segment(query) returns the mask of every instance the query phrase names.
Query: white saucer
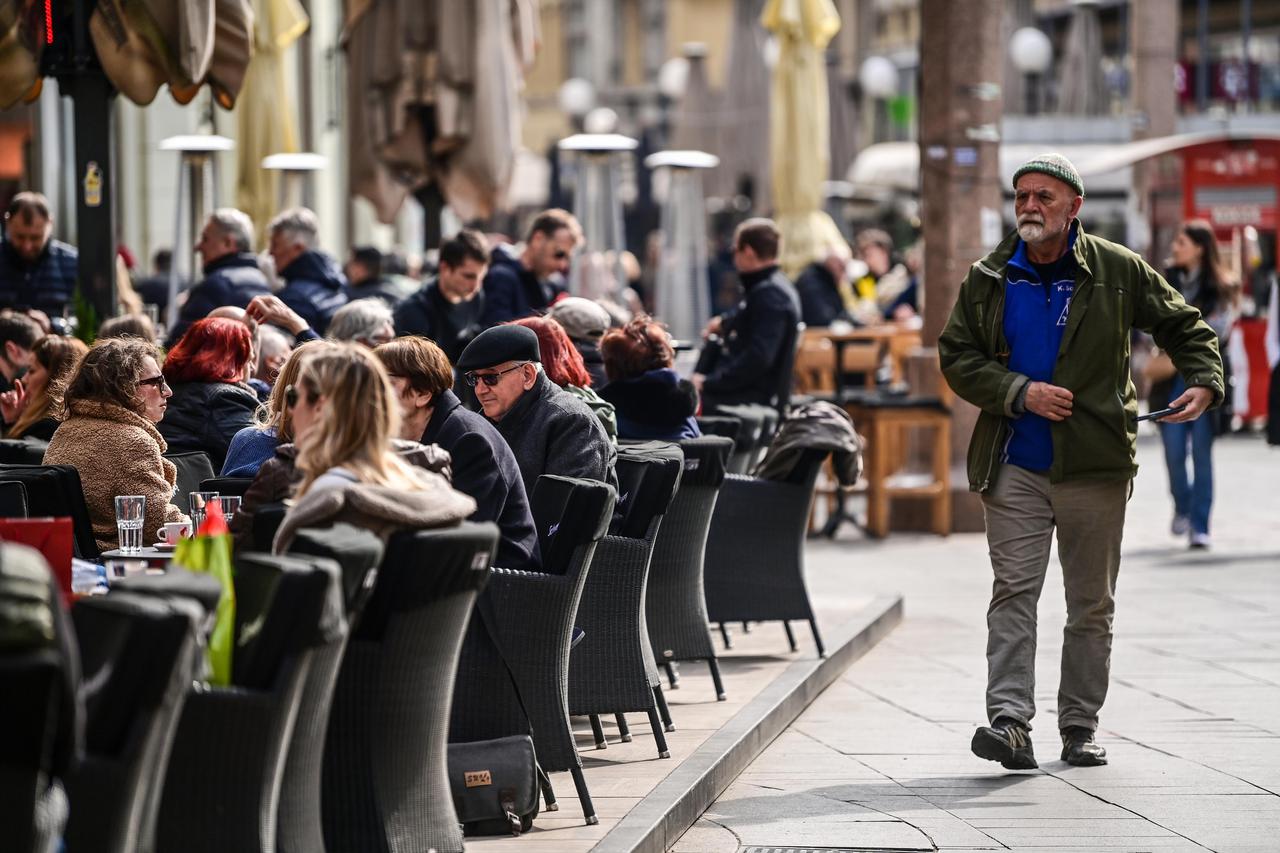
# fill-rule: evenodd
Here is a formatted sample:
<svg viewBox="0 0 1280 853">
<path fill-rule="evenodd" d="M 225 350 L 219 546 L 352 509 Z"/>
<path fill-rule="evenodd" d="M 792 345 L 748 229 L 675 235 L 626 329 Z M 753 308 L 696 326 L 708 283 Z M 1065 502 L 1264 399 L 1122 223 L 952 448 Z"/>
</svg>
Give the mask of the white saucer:
<svg viewBox="0 0 1280 853">
<path fill-rule="evenodd" d="M 150 546 L 159 551 L 172 551 L 176 549 L 176 544 L 160 541 L 159 541 Z"/>
</svg>

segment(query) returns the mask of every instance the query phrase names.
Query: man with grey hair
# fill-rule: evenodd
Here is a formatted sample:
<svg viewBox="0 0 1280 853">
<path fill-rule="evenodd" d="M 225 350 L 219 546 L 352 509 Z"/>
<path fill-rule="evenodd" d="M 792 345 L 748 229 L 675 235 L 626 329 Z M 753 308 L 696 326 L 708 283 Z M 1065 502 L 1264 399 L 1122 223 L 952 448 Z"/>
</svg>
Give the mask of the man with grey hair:
<svg viewBox="0 0 1280 853">
<path fill-rule="evenodd" d="M 167 345 L 171 347 L 193 323 L 207 316 L 216 308 L 230 306 L 244 309 L 255 296 L 270 293 L 269 282 L 259 266 L 257 257 L 252 250 L 254 224 L 248 215 L 234 208 L 221 208 L 212 213 L 205 224 L 195 248 L 201 254 L 204 278 L 188 292 L 176 322 L 167 339 Z"/>
<path fill-rule="evenodd" d="M 329 340 L 354 342 L 372 348 L 395 339 L 395 332 L 392 311 L 381 299 L 366 298 L 351 302 L 341 308 L 334 314 L 327 330 L 326 336 Z"/>
<path fill-rule="evenodd" d="M 319 334 L 324 334 L 333 316 L 349 299 L 347 280 L 335 259 L 316 248 L 319 228 L 316 216 L 310 209 L 300 207 L 287 210 L 275 217 L 269 225 L 269 252 L 274 262 L 277 274 L 287 282 L 277 296 Z"/>
<path fill-rule="evenodd" d="M 1094 736 L 1108 686 L 1116 587 L 1126 506 L 1136 472 L 1137 402 L 1129 365 L 1131 328 L 1148 331 L 1186 379 L 1187 390 L 1161 415 L 1165 422 L 1189 422 L 1223 400 L 1224 386 L 1216 334 L 1157 272 L 1130 250 L 1085 232 L 1077 218 L 1084 199 L 1084 184 L 1076 168 L 1061 154 L 1044 154 L 1023 164 L 1013 175 L 1017 229 L 969 270 L 938 345 L 941 368 L 951 390 L 980 409 L 967 454 L 970 490 L 981 493 L 994 581 L 987 617 L 987 726 L 978 727 L 970 745 L 975 754 L 1012 770 L 1038 767 L 1029 735 L 1034 714 L 1037 608 L 1056 532 L 1067 610 L 1055 718 L 1062 742 L 1061 759 L 1074 766 L 1098 766 L 1109 760 Z"/>
</svg>

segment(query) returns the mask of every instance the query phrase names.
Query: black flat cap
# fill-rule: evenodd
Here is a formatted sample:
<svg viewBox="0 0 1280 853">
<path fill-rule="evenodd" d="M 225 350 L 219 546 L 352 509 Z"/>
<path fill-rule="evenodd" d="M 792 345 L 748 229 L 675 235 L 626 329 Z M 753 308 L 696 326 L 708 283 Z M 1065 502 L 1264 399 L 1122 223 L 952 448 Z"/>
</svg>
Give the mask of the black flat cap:
<svg viewBox="0 0 1280 853">
<path fill-rule="evenodd" d="M 519 325 L 502 325 L 487 329 L 474 338 L 464 349 L 455 367 L 462 372 L 491 367 L 510 361 L 521 361 L 540 362 L 539 338 L 532 329 Z"/>
</svg>

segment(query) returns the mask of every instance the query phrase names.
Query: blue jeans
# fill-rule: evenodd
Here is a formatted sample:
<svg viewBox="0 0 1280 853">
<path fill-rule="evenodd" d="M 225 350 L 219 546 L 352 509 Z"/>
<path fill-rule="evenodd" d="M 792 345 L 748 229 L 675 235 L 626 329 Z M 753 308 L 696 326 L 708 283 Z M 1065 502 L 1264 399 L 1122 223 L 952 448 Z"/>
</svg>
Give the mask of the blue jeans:
<svg viewBox="0 0 1280 853">
<path fill-rule="evenodd" d="M 1176 515 L 1189 517 L 1192 532 L 1208 534 L 1213 495 L 1212 447 L 1214 439 L 1212 419 L 1207 413 L 1191 423 L 1160 423 L 1159 428 L 1164 448 L 1171 492 L 1174 502 Z M 1175 399 L 1186 389 L 1181 379 L 1176 377 L 1169 399 Z M 1192 479 L 1188 479 L 1187 460 L 1188 444 L 1192 459 Z"/>
</svg>

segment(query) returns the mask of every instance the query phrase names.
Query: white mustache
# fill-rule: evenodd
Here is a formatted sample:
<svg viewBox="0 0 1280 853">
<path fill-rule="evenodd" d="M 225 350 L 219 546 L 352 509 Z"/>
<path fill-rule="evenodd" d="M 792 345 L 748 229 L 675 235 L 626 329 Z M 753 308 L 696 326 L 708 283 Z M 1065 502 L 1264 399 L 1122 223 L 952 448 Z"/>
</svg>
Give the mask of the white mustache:
<svg viewBox="0 0 1280 853">
<path fill-rule="evenodd" d="M 1018 225 L 1029 224 L 1034 224 L 1043 225 L 1045 220 L 1031 217 L 1025 217 L 1018 220 Z"/>
</svg>

